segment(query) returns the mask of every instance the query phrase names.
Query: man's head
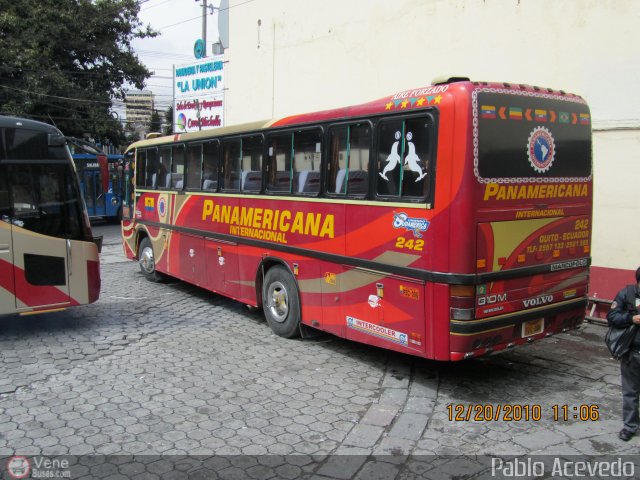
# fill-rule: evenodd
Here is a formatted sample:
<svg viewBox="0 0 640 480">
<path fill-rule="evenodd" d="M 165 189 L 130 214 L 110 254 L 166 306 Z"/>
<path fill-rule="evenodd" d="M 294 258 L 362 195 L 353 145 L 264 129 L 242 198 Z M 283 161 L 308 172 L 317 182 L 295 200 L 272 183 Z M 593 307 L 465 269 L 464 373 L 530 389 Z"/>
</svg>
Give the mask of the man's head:
<svg viewBox="0 0 640 480">
<path fill-rule="evenodd" d="M 639 269 L 637 269 L 635 274 L 636 282 L 639 283 L 640 283 L 640 267 L 637 268 Z"/>
</svg>

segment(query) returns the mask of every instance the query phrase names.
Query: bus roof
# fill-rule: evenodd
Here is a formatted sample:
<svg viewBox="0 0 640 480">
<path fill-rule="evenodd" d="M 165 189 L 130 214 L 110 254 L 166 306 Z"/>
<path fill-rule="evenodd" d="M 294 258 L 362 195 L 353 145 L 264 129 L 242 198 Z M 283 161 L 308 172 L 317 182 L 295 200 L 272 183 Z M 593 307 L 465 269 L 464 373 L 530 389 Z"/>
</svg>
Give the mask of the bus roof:
<svg viewBox="0 0 640 480">
<path fill-rule="evenodd" d="M 30 129 L 35 130 L 40 130 L 45 132 L 59 134 L 61 133 L 57 128 L 53 126 L 39 121 L 17 117 L 9 116 L 0 116 L 0 128 L 6 128 L 21 127 Z"/>
<path fill-rule="evenodd" d="M 449 91 L 449 85 L 456 85 L 459 90 L 471 90 L 477 88 L 495 88 L 523 92 L 538 92 L 574 98 L 582 100 L 579 96 L 567 93 L 563 91 L 521 84 L 490 82 L 475 82 L 463 77 L 449 77 L 435 80 L 430 86 L 402 91 L 380 99 L 357 105 L 307 113 L 276 119 L 258 121 L 193 132 L 176 134 L 138 141 L 132 144 L 126 149 L 125 154 L 136 148 L 155 146 L 181 141 L 195 140 L 242 133 L 266 129 L 271 127 L 302 126 L 308 123 L 322 121 L 334 121 L 346 118 L 385 113 L 392 110 L 405 99 L 416 100 L 420 97 L 436 98 L 439 94 Z M 423 105 L 425 107 L 437 105 L 439 101 L 434 103 L 430 100 Z"/>
<path fill-rule="evenodd" d="M 275 122 L 272 120 L 263 120 L 244 124 L 240 124 L 194 132 L 158 137 L 150 139 L 142 140 L 133 143 L 126 149 L 125 154 L 136 148 L 154 146 L 170 143 L 178 139 L 186 141 L 191 140 L 195 140 L 208 138 L 212 136 L 219 136 L 245 132 L 247 131 L 264 129 L 270 127 Z"/>
</svg>

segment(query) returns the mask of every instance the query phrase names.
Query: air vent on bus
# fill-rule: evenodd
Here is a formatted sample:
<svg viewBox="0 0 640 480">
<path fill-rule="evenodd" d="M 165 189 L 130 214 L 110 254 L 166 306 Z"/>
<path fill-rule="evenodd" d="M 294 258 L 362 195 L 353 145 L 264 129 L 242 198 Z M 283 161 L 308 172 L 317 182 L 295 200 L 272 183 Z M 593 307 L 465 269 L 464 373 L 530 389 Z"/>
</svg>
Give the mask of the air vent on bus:
<svg viewBox="0 0 640 480">
<path fill-rule="evenodd" d="M 465 81 L 470 81 L 470 78 L 461 76 L 440 76 L 434 78 L 431 83 L 433 85 L 449 84 L 450 83 Z"/>
</svg>

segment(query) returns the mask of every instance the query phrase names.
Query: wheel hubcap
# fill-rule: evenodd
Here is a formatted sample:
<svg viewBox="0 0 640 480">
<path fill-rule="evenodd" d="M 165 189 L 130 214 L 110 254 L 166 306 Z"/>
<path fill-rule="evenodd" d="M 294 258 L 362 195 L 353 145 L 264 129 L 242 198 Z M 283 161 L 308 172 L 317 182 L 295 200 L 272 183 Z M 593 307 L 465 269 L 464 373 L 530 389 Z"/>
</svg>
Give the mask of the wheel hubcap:
<svg viewBox="0 0 640 480">
<path fill-rule="evenodd" d="M 288 301 L 288 295 L 285 286 L 280 282 L 274 282 L 268 287 L 267 298 L 269 300 L 268 307 L 269 310 L 273 319 L 280 323 L 285 321 L 289 310 Z"/>
<path fill-rule="evenodd" d="M 143 250 L 140 256 L 140 260 L 139 262 L 141 267 L 146 273 L 151 274 L 154 272 L 155 266 L 152 248 L 146 246 Z"/>
</svg>

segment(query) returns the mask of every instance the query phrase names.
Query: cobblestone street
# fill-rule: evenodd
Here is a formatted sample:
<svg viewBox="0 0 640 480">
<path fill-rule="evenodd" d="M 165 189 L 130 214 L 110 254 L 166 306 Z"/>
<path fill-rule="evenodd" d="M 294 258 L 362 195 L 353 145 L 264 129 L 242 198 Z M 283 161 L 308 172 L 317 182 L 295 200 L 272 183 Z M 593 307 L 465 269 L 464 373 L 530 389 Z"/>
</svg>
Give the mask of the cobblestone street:
<svg viewBox="0 0 640 480">
<path fill-rule="evenodd" d="M 96 304 L 43 315 L 5 317 L 0 324 L 0 456 L 99 455 L 93 460 L 78 466 L 74 477 L 105 478 L 119 473 L 122 477 L 156 478 L 170 473 L 163 456 L 213 456 L 216 472 L 227 471 L 229 478 L 413 478 L 438 478 L 424 456 L 471 455 L 508 456 L 529 455 L 629 455 L 638 453 L 638 438 L 626 443 L 618 440 L 621 401 L 618 364 L 605 353 L 603 327 L 586 324 L 579 330 L 489 358 L 446 364 L 414 358 L 324 335 L 314 339 L 288 340 L 273 335 L 260 312 L 178 281 L 156 284 L 145 281 L 136 264 L 123 259 L 117 226 L 104 226 L 105 240 L 102 261 L 102 294 Z M 445 469 L 452 476 L 464 474 L 470 466 L 457 461 Z M 127 455 L 131 461 L 105 461 L 106 455 Z M 201 471 L 191 465 L 183 474 L 192 477 Z M 134 461 L 132 455 L 144 455 L 144 461 Z"/>
</svg>

